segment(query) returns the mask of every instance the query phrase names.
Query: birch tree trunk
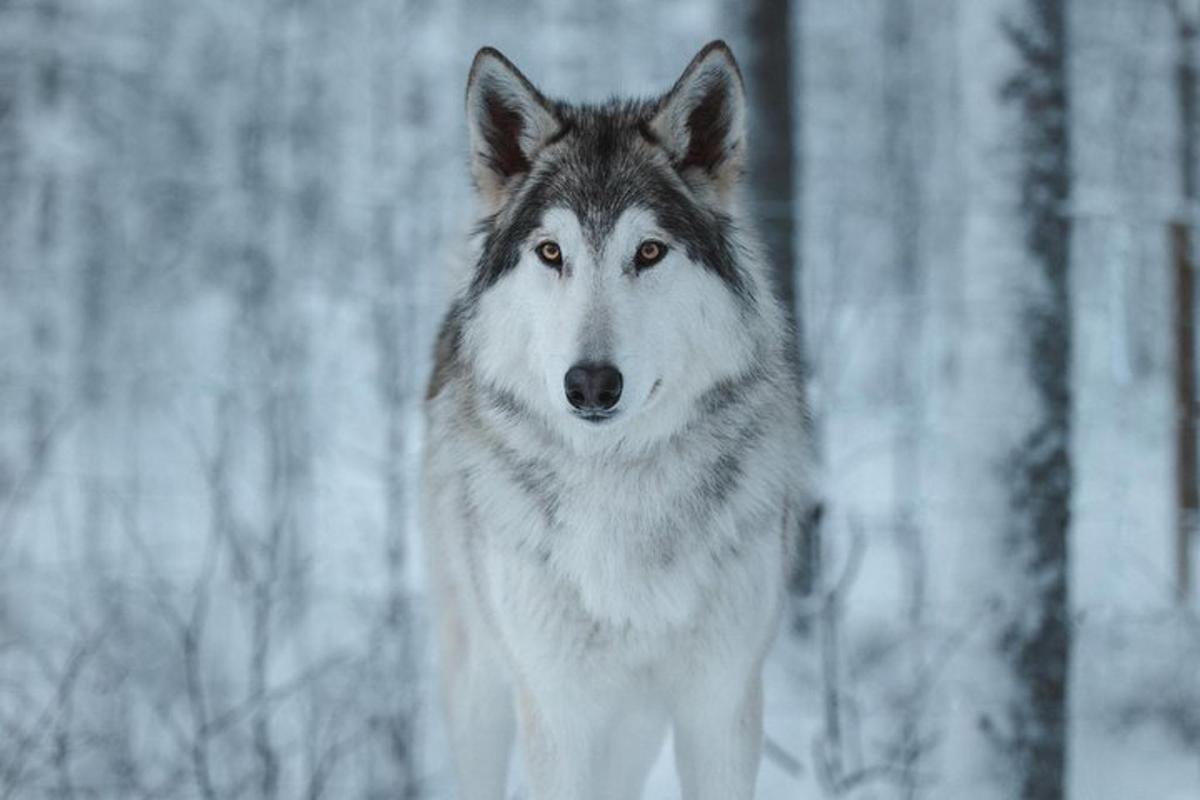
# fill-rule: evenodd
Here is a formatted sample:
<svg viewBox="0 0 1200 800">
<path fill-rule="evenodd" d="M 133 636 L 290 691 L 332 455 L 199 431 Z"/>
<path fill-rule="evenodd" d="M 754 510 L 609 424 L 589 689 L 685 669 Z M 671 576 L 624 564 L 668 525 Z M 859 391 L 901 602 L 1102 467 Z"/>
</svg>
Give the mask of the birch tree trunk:
<svg viewBox="0 0 1200 800">
<path fill-rule="evenodd" d="M 949 711 L 938 797 L 1051 799 L 1064 797 L 1070 640 L 1067 553 L 1071 490 L 1071 333 L 1068 285 L 1071 228 L 1067 212 L 1071 174 L 1068 88 L 1066 0 L 1008 0 L 975 4 L 963 18 L 960 41 L 964 99 L 967 214 L 962 265 L 962 335 L 951 377 L 950 433 L 952 490 L 943 498 L 950 513 L 937 584 L 941 621 L 964 642 L 951 656 L 946 682 Z"/>
<path fill-rule="evenodd" d="M 1012 22 L 1007 31 L 1021 58 L 1020 68 L 1006 88 L 1005 98 L 1018 106 L 1021 116 L 1020 180 L 1024 242 L 1041 293 L 1028 297 L 1023 311 L 1024 337 L 1019 343 L 1039 409 L 1031 420 L 1032 426 L 1011 454 L 1007 477 L 1013 514 L 1007 535 L 1030 609 L 1019 610 L 1007 620 L 999 646 L 1016 678 L 1016 695 L 1010 702 L 1008 719 L 1022 798 L 1056 798 L 1064 796 L 1070 645 L 1068 546 L 1071 505 L 1071 315 L 1069 290 L 1071 227 L 1067 208 L 1070 197 L 1071 169 L 1067 0 L 1026 0 L 1023 19 Z"/>
</svg>

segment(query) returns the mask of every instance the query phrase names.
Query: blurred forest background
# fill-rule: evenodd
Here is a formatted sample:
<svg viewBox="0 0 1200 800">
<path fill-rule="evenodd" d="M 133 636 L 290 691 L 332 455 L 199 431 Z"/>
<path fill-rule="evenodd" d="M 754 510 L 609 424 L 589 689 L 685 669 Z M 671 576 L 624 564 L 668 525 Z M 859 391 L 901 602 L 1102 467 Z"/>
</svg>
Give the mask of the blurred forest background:
<svg viewBox="0 0 1200 800">
<path fill-rule="evenodd" d="M 0 0 L 0 798 L 448 798 L 413 491 L 432 332 L 447 299 L 445 276 L 474 217 L 465 161 L 463 94 L 468 63 L 480 44 L 497 45 L 549 94 L 579 99 L 665 91 L 702 43 L 724 36 L 739 54 L 753 105 L 749 197 L 802 328 L 826 513 L 808 536 L 791 612 L 768 666 L 767 750 L 759 786 L 761 798 L 1180 800 L 1200 798 L 1200 651 L 1194 265 L 1200 218 L 1197 123 L 1200 2 L 1184 0 L 618 0 L 601 3 L 530 0 Z M 678 797 L 665 754 L 646 797 Z"/>
</svg>

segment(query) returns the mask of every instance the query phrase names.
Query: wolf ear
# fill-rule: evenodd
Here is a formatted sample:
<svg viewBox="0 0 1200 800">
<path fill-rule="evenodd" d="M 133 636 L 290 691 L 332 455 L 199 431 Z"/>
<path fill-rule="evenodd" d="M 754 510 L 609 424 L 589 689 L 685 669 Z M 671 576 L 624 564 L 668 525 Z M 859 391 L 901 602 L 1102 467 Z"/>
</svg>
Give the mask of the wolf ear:
<svg viewBox="0 0 1200 800">
<path fill-rule="evenodd" d="M 497 50 L 485 46 L 476 55 L 469 74 L 466 101 L 473 177 L 480 195 L 490 212 L 497 212 L 507 198 L 512 179 L 528 172 L 535 154 L 561 127 L 548 102 L 528 80 Z"/>
<path fill-rule="evenodd" d="M 650 127 L 666 149 L 679 172 L 693 184 L 698 180 L 710 182 L 722 199 L 734 187 L 743 169 L 745 145 L 745 100 L 741 74 L 733 55 L 725 42 L 717 40 L 708 44 L 695 56 L 675 85 L 661 100 Z"/>
</svg>

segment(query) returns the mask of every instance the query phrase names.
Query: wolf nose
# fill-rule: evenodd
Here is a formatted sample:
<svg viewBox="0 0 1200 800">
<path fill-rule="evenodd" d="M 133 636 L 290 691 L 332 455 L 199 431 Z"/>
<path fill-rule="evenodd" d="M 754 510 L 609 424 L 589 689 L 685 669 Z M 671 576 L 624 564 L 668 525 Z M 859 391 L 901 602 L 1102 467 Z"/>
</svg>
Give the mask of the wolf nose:
<svg viewBox="0 0 1200 800">
<path fill-rule="evenodd" d="M 609 364 L 580 363 L 570 368 L 565 375 L 564 384 L 567 399 L 574 408 L 583 411 L 607 411 L 616 406 L 621 394 L 623 382 L 621 373 L 617 368 Z"/>
</svg>

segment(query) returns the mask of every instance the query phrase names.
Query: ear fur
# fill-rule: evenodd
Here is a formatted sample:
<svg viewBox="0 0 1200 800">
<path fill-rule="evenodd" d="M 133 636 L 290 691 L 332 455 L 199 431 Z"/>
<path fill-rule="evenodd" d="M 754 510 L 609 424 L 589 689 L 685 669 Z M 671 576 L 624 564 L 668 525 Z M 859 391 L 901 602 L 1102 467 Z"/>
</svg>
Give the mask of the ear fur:
<svg viewBox="0 0 1200 800">
<path fill-rule="evenodd" d="M 494 48 L 484 47 L 476 55 L 468 77 L 466 105 L 471 153 L 471 169 L 478 192 L 489 212 L 496 212 L 508 198 L 514 179 L 527 173 L 538 150 L 557 133 L 561 125 L 547 100 L 513 64 Z"/>
<path fill-rule="evenodd" d="M 695 56 L 674 86 L 661 100 L 650 127 L 668 152 L 676 168 L 693 186 L 710 185 L 720 198 L 725 198 L 737 183 L 743 170 L 745 157 L 745 99 L 741 74 L 730 48 L 719 39 L 708 44 Z"/>
</svg>

